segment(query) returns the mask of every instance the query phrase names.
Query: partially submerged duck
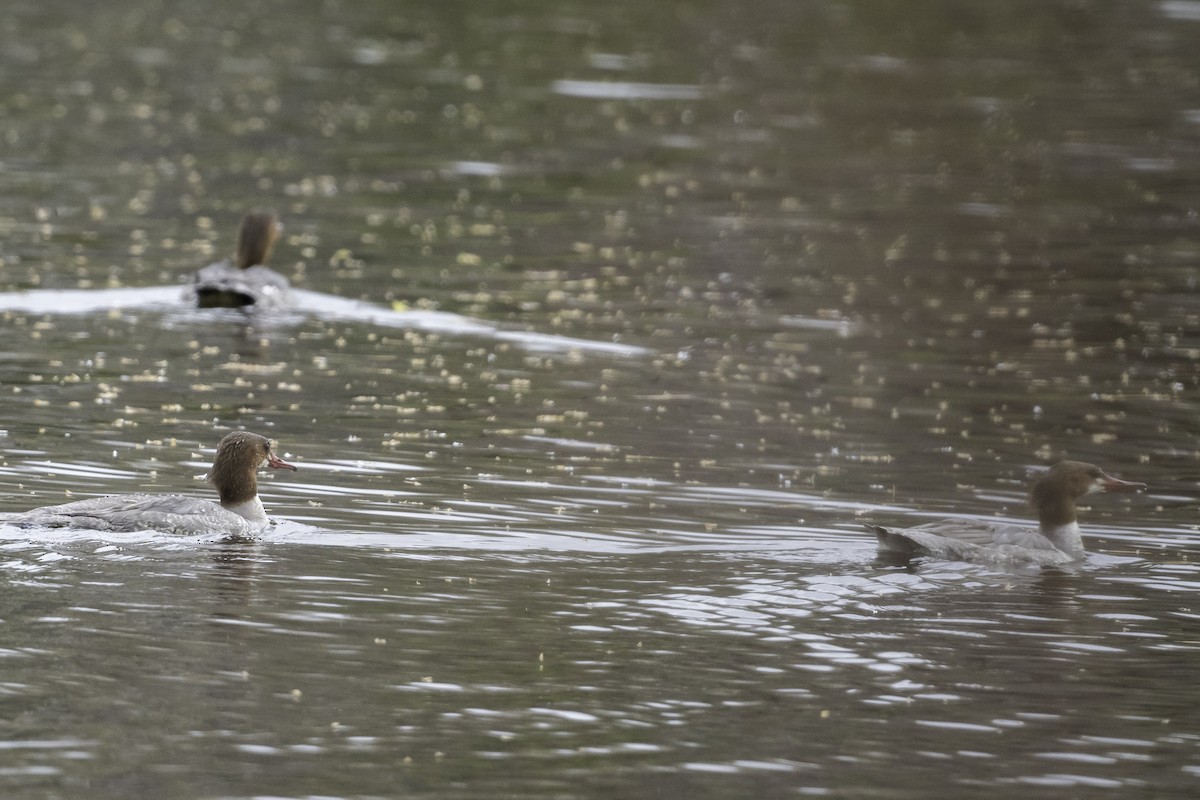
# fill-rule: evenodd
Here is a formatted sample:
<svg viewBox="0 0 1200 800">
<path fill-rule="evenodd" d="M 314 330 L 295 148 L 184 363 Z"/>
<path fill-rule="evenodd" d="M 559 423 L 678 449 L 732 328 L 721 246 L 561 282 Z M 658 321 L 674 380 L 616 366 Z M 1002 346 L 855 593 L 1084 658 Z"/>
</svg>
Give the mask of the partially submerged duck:
<svg viewBox="0 0 1200 800">
<path fill-rule="evenodd" d="M 217 490 L 220 502 L 174 494 L 150 494 L 140 493 L 93 498 L 32 510 L 10 521 L 23 527 L 70 528 L 125 532 L 151 530 L 167 533 L 198 535 L 216 534 L 228 537 L 250 536 L 267 526 L 270 522 L 257 492 L 257 471 L 261 466 L 296 471 L 296 467 L 284 461 L 274 453 L 271 441 L 263 436 L 245 431 L 237 431 L 228 434 L 220 440 L 208 478 Z"/>
<path fill-rule="evenodd" d="M 238 233 L 234 261 L 227 260 L 208 265 L 196 272 L 187 292 L 189 298 L 200 308 L 252 308 L 262 310 L 271 310 L 288 306 L 291 301 L 291 289 L 287 278 L 265 266 L 282 228 L 274 213 L 269 211 L 252 211 L 243 218 Z"/>
<path fill-rule="evenodd" d="M 995 562 L 1021 562 L 1046 565 L 1071 563 L 1083 559 L 1085 551 L 1077 519 L 1076 501 L 1083 495 L 1100 492 L 1135 492 L 1147 489 L 1145 484 L 1121 480 L 1108 475 L 1095 465 L 1076 461 L 1064 461 L 1057 464 L 1037 479 L 1031 489 L 1031 503 L 1038 514 L 1038 530 L 1018 525 L 969 519 L 947 519 L 907 529 L 894 529 L 872 524 L 865 526 L 878 537 L 880 552 L 904 556 L 930 556 L 951 560 Z"/>
</svg>

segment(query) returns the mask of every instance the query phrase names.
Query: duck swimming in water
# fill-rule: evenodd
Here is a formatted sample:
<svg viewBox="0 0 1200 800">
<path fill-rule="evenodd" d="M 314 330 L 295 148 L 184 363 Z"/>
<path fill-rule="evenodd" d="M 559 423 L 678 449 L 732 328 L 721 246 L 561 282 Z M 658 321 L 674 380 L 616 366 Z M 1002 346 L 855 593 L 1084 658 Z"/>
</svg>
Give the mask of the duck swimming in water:
<svg viewBox="0 0 1200 800">
<path fill-rule="evenodd" d="M 235 257 L 232 262 L 227 260 L 208 265 L 195 273 L 185 298 L 200 308 L 252 308 L 258 310 L 272 310 L 287 307 L 291 301 L 290 283 L 284 276 L 268 268 L 265 264 L 282 229 L 274 213 L 269 211 L 252 211 L 243 218 L 238 232 Z"/>
<path fill-rule="evenodd" d="M 70 528 L 126 532 L 147 530 L 188 535 L 222 535 L 228 537 L 249 537 L 270 523 L 257 492 L 257 471 L 260 466 L 296 471 L 296 467 L 284 461 L 275 454 L 270 440 L 260 435 L 245 431 L 235 431 L 220 439 L 208 479 L 217 490 L 220 502 L 174 494 L 132 494 L 92 498 L 59 505 L 37 508 L 14 519 L 10 523 L 25 527 Z"/>
<path fill-rule="evenodd" d="M 1036 479 L 1031 492 L 1031 502 L 1037 513 L 1039 525 L 1037 530 L 1018 525 L 969 519 L 948 519 L 906 529 L 894 529 L 872 524 L 865 526 L 878 537 L 880 552 L 906 556 L 930 556 L 951 560 L 994 562 L 1020 562 L 1045 565 L 1064 564 L 1082 560 L 1085 552 L 1077 519 L 1076 502 L 1083 495 L 1100 492 L 1135 492 L 1147 489 L 1145 484 L 1120 480 L 1106 474 L 1097 466 L 1079 461 L 1062 461 Z"/>
</svg>

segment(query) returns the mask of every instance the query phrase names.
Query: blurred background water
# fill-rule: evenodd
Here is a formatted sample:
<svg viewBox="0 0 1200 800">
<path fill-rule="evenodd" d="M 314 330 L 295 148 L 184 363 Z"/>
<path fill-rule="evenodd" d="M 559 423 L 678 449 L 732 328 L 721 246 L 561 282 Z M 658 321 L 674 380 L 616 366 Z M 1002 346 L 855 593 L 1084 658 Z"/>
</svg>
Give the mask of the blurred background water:
<svg viewBox="0 0 1200 800">
<path fill-rule="evenodd" d="M 139 489 L 209 494 L 202 478 L 221 433 L 240 426 L 272 436 L 300 472 L 265 477 L 260 492 L 278 525 L 255 543 L 0 528 L 0 793 L 5 797 L 963 797 L 1194 797 L 1200 780 L 1200 713 L 1190 684 L 1197 669 L 1200 297 L 1195 285 L 1200 246 L 1200 2 L 883 3 L 879 2 L 465 3 L 10 0 L 0 18 L 0 512 Z M 860 522 L 915 523 L 950 513 L 1025 519 L 1029 478 L 1062 456 L 1087 460 L 1152 488 L 1143 496 L 1097 499 L 1082 517 L 1092 555 L 1078 571 L 1008 573 L 958 564 L 882 564 Z M 312 297 L 361 301 L 380 313 L 330 314 L 311 304 L 275 318 L 181 308 L 171 287 L 230 250 L 241 214 L 273 206 L 286 224 L 272 264 Z M 156 304 L 124 304 L 127 289 L 154 293 Z"/>
</svg>

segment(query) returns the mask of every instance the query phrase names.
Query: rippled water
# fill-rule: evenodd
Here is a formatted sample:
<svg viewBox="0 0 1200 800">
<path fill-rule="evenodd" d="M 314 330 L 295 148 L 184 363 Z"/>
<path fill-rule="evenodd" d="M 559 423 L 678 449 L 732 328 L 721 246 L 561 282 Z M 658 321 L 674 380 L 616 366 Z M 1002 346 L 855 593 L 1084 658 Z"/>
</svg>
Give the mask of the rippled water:
<svg viewBox="0 0 1200 800">
<path fill-rule="evenodd" d="M 1193 797 L 1200 782 L 1200 721 L 1190 684 L 1200 660 L 1197 632 L 1200 304 L 1196 297 L 1200 115 L 1195 97 L 1197 2 L 909 7 L 875 3 L 656 4 L 132 3 L 11 2 L 0 20 L 0 392 L 0 514 L 85 496 L 132 491 L 210 493 L 202 479 L 222 432 L 241 426 L 273 436 L 299 472 L 262 476 L 261 497 L 278 524 L 256 543 L 0 528 L 0 793 L 5 797 L 1013 797 Z M 1151 491 L 1093 500 L 1081 518 L 1092 554 L 1077 570 L 998 570 L 961 564 L 882 562 L 861 522 L 916 523 L 950 514 L 1025 520 L 1029 478 L 1063 455 L 1093 461 Z M 275 318 L 181 308 L 177 285 L 188 272 L 228 252 L 241 212 L 273 205 L 287 226 L 273 261 L 300 290 L 298 308 Z"/>
</svg>

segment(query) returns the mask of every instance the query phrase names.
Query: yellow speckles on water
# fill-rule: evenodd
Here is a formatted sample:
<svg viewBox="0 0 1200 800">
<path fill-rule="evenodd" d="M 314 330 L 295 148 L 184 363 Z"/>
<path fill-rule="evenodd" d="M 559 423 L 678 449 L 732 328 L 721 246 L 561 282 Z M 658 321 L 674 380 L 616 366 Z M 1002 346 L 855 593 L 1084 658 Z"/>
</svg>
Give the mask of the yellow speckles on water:
<svg viewBox="0 0 1200 800">
<path fill-rule="evenodd" d="M 329 265 L 336 275 L 343 278 L 362 278 L 365 264 L 361 259 L 356 258 L 350 250 L 343 248 L 336 251 L 329 259 Z"/>
<path fill-rule="evenodd" d="M 889 245 L 884 254 L 884 263 L 890 265 L 900 260 L 904 257 L 908 248 L 908 236 L 902 234 Z"/>
</svg>

